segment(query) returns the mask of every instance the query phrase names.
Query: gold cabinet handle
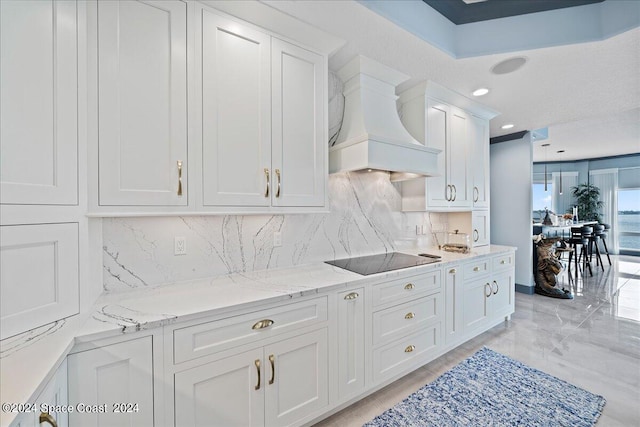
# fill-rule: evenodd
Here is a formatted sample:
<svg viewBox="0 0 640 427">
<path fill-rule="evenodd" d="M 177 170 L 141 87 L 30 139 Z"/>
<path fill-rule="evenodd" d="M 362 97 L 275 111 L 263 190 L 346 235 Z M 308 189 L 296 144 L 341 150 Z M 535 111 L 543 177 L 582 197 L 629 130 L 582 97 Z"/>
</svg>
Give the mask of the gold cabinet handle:
<svg viewBox="0 0 640 427">
<path fill-rule="evenodd" d="M 457 273 L 456 269 L 450 269 L 449 272 L 449 274 L 455 274 Z"/>
<path fill-rule="evenodd" d="M 486 283 L 485 286 L 485 297 L 487 298 L 491 296 L 492 292 L 492 288 L 490 284 L 488 283 Z M 487 287 L 489 288 L 489 292 L 487 294 Z"/>
<path fill-rule="evenodd" d="M 447 201 L 451 201 L 452 199 L 451 195 L 452 195 L 451 185 L 447 185 L 447 187 L 445 193 L 445 198 Z"/>
<path fill-rule="evenodd" d="M 409 320 L 414 318 L 415 317 L 415 313 L 411 312 L 410 312 L 405 315 L 405 319 Z"/>
<path fill-rule="evenodd" d="M 275 169 L 275 171 L 277 178 L 277 187 L 275 197 L 278 198 L 280 197 L 281 183 L 281 174 L 279 169 Z"/>
<path fill-rule="evenodd" d="M 455 185 L 452 185 L 453 192 L 452 199 L 451 201 L 455 201 L 457 196 L 457 190 Z"/>
<path fill-rule="evenodd" d="M 274 324 L 274 321 L 270 319 L 264 319 L 255 323 L 252 327 L 254 330 L 266 328 Z"/>
<path fill-rule="evenodd" d="M 269 385 L 273 384 L 275 379 L 275 359 L 274 355 L 270 355 L 268 358 L 271 366 L 271 377 L 269 381 Z"/>
<path fill-rule="evenodd" d="M 355 292 L 352 292 L 348 294 L 344 297 L 344 300 L 354 300 L 358 298 L 359 296 L 359 294 Z"/>
<path fill-rule="evenodd" d="M 477 266 L 473 268 L 473 271 L 476 272 L 480 271 L 480 270 L 479 266 Z"/>
<path fill-rule="evenodd" d="M 479 190 L 477 186 L 474 186 L 473 190 L 474 194 L 474 200 L 473 198 L 474 203 L 479 201 Z"/>
<path fill-rule="evenodd" d="M 53 427 L 58 427 L 58 425 L 55 419 L 47 412 L 41 412 L 39 416 L 39 424 L 45 423 L 45 422 L 49 424 Z"/>
<path fill-rule="evenodd" d="M 265 192 L 264 197 L 269 197 L 270 189 L 270 177 L 269 170 L 268 168 L 264 168 L 264 172 L 266 177 L 266 188 Z"/>
<path fill-rule="evenodd" d="M 256 359 L 255 362 L 254 361 L 257 371 L 257 375 L 258 379 L 257 384 L 254 388 L 255 390 L 259 390 L 261 386 L 261 363 L 259 359 Z"/>
<path fill-rule="evenodd" d="M 410 283 L 409 283 L 404 286 L 405 291 L 406 290 L 411 290 L 415 288 L 414 284 Z"/>
<path fill-rule="evenodd" d="M 474 242 L 478 242 L 479 238 L 479 233 L 477 229 L 475 229 L 473 230 Z"/>
<path fill-rule="evenodd" d="M 506 264 L 506 260 L 502 259 L 500 262 L 501 266 L 502 265 Z"/>
<path fill-rule="evenodd" d="M 493 293 L 494 295 L 498 293 L 499 289 L 499 287 L 497 281 L 494 280 L 493 283 L 494 283 L 496 287 L 495 291 L 493 291 Z"/>
<path fill-rule="evenodd" d="M 178 197 L 183 195 L 182 182 L 182 170 L 183 162 L 180 160 L 177 161 L 178 177 L 178 186 L 177 193 Z"/>
<path fill-rule="evenodd" d="M 407 353 L 413 352 L 415 349 L 416 348 L 415 345 L 410 345 L 406 347 L 404 351 Z"/>
</svg>

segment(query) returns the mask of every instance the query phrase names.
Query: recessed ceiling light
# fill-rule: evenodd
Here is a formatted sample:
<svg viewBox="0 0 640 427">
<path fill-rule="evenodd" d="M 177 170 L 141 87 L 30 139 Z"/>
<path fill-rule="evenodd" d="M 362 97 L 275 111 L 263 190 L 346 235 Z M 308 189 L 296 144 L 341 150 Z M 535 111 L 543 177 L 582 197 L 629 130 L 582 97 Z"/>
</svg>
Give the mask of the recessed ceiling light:
<svg viewBox="0 0 640 427">
<path fill-rule="evenodd" d="M 501 127 L 501 128 L 505 130 L 510 129 L 514 127 L 514 124 L 506 124 Z"/>
<path fill-rule="evenodd" d="M 523 57 L 513 57 L 500 62 L 491 68 L 491 72 L 498 75 L 511 73 L 519 69 L 527 62 L 527 58 Z"/>
<path fill-rule="evenodd" d="M 489 93 L 489 89 L 487 88 L 480 88 L 472 92 L 473 96 L 479 97 L 480 96 L 487 95 L 485 94 Z"/>
</svg>

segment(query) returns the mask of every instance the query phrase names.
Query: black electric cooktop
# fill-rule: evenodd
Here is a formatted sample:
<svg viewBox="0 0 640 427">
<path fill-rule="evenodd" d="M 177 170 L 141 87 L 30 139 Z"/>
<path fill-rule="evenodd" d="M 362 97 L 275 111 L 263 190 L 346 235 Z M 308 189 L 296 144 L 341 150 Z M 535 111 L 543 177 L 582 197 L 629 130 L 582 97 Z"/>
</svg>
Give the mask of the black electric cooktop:
<svg viewBox="0 0 640 427">
<path fill-rule="evenodd" d="M 421 256 L 410 255 L 396 252 L 390 253 L 343 259 L 332 261 L 326 261 L 326 263 L 332 265 L 363 275 L 368 275 L 410 267 L 434 263 L 440 261 L 440 257 L 426 254 L 421 254 Z"/>
</svg>

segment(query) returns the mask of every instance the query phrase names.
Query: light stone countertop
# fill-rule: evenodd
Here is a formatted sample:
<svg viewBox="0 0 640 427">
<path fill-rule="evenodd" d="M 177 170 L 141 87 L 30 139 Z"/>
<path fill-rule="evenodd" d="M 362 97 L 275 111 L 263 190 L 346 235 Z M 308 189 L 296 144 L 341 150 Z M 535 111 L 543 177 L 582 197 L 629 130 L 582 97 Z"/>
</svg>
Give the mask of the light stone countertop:
<svg viewBox="0 0 640 427">
<path fill-rule="evenodd" d="M 426 253 L 443 256 L 441 262 L 365 276 L 323 263 L 310 264 L 293 267 L 232 274 L 218 277 L 111 294 L 105 293 L 96 302 L 89 312 L 52 323 L 4 340 L 0 342 L 0 395 L 3 403 L 31 403 L 40 393 L 75 344 L 163 326 L 168 324 L 261 305 L 280 302 L 318 293 L 325 293 L 360 283 L 366 283 L 416 274 L 445 265 L 468 260 L 477 257 L 490 256 L 515 250 L 514 247 L 492 245 L 474 249 L 468 255 L 441 251 L 436 248 L 398 248 L 399 252 L 410 254 Z M 1 412 L 0 426 L 9 425 L 18 414 Z"/>
</svg>

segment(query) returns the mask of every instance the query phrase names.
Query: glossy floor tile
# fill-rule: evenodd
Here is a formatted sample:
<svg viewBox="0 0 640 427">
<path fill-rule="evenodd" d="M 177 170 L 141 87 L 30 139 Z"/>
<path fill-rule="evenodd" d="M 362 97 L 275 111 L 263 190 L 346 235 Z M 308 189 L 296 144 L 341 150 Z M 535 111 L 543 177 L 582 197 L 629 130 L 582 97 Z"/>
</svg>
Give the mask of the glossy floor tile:
<svg viewBox="0 0 640 427">
<path fill-rule="evenodd" d="M 598 426 L 640 426 L 640 257 L 612 256 L 612 267 L 605 258 L 604 271 L 593 263 L 593 276 L 569 276 L 565 270 L 559 277 L 560 287 L 572 290 L 574 300 L 561 300 L 535 295 L 516 294 L 516 310 L 510 322 L 499 325 L 375 393 L 320 422 L 315 426 L 360 426 L 386 410 L 485 346 L 606 398 L 607 402 L 598 422 Z"/>
</svg>

